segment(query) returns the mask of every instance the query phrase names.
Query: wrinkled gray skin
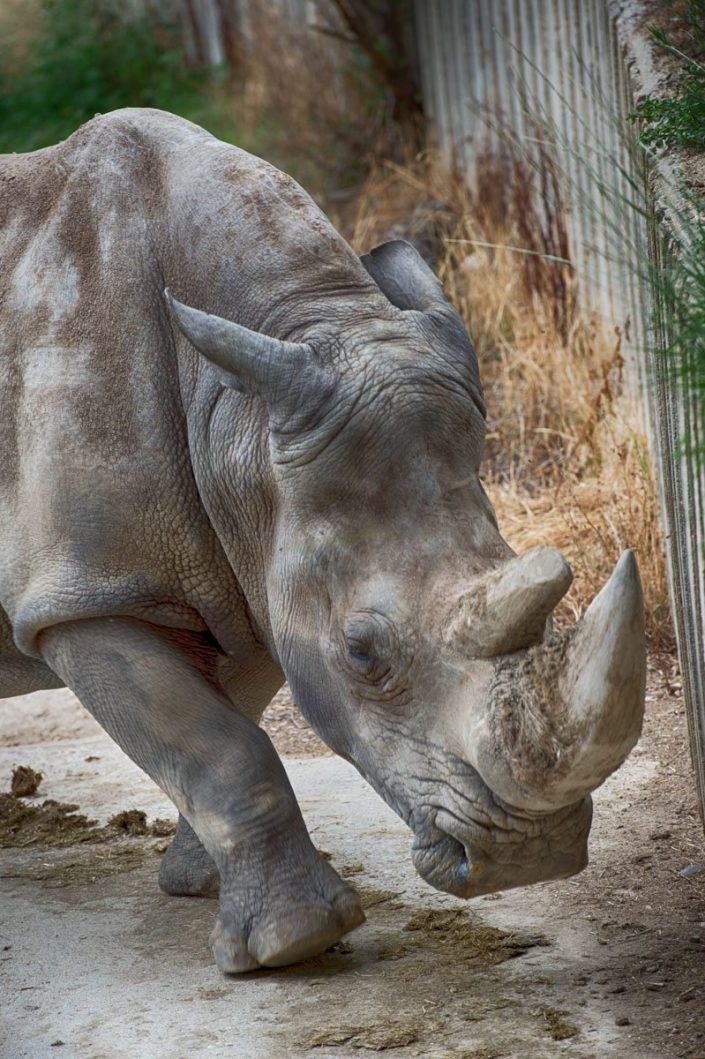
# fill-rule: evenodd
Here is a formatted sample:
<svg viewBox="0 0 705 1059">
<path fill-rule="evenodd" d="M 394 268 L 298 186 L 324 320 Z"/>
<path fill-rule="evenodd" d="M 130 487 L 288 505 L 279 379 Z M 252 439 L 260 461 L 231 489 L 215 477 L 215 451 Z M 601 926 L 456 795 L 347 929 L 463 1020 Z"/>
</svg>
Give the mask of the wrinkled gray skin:
<svg viewBox="0 0 705 1059">
<path fill-rule="evenodd" d="M 257 720 L 286 677 L 305 716 L 330 747 L 352 762 L 412 828 L 414 864 L 430 884 L 463 897 L 573 873 L 585 866 L 591 791 L 622 761 L 638 736 L 643 702 L 643 630 L 638 575 L 629 552 L 572 636 L 544 640 L 551 610 L 568 587 L 571 572 L 552 548 L 513 560 L 478 477 L 486 423 L 477 365 L 468 337 L 430 272 L 407 243 L 386 244 L 360 261 L 302 190 L 285 175 L 180 119 L 155 111 L 127 110 L 96 118 L 58 147 L 0 160 L 0 512 L 0 695 L 68 685 L 120 745 L 172 798 L 182 816 L 159 880 L 168 893 L 220 893 L 220 913 L 210 941 L 218 964 L 226 973 L 284 964 L 321 951 L 364 920 L 355 894 L 314 850 L 280 761 Z"/>
</svg>

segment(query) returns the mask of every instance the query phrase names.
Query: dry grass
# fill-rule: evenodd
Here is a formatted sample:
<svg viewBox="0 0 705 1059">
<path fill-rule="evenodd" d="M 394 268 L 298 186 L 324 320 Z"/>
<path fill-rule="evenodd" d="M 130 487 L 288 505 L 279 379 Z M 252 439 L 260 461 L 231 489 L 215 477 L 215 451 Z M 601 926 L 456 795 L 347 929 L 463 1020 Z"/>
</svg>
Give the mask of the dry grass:
<svg viewBox="0 0 705 1059">
<path fill-rule="evenodd" d="M 658 506 L 647 446 L 637 414 L 622 391 L 623 364 L 620 333 L 604 329 L 579 313 L 563 218 L 564 208 L 548 157 L 487 162 L 483 184 L 474 194 L 432 157 L 420 157 L 407 166 L 385 165 L 372 171 L 360 200 L 350 235 L 359 252 L 393 235 L 414 239 L 432 257 L 449 296 L 465 320 L 477 349 L 488 405 L 488 439 L 483 475 L 505 537 L 518 552 L 538 543 L 559 546 L 573 567 L 576 580 L 561 611 L 577 617 L 608 577 L 621 551 L 628 546 L 637 552 L 644 586 L 649 634 L 653 648 L 670 648 L 672 637 Z M 506 247 L 532 250 L 530 255 Z"/>
</svg>

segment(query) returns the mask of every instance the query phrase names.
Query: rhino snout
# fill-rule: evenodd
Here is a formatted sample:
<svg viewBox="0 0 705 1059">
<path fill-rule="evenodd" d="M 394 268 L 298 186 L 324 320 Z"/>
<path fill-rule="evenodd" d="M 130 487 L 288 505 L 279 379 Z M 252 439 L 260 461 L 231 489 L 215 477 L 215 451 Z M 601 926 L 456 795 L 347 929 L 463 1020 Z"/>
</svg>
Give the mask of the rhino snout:
<svg viewBox="0 0 705 1059">
<path fill-rule="evenodd" d="M 437 813 L 430 833 L 416 836 L 412 849 L 412 860 L 419 875 L 433 887 L 462 898 L 468 898 L 577 874 L 588 864 L 587 843 L 592 817 L 592 801 L 587 797 L 578 804 L 554 814 L 531 818 L 504 819 L 510 825 L 497 830 L 459 819 L 454 813 L 442 810 Z"/>
</svg>

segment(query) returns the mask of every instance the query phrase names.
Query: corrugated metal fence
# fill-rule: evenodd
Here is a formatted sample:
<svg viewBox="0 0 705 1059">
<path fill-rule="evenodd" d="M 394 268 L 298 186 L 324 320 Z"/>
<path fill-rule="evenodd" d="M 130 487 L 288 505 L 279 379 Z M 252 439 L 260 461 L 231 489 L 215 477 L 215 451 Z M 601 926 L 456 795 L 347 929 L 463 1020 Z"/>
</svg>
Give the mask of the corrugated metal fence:
<svg viewBox="0 0 705 1059">
<path fill-rule="evenodd" d="M 601 0 L 416 0 L 415 12 L 424 102 L 441 149 L 461 162 L 471 182 L 487 152 L 502 152 L 510 136 L 516 148 L 527 147 L 541 134 L 551 139 L 558 164 L 565 177 L 571 252 L 584 302 L 610 322 L 628 327 L 637 346 L 645 314 L 637 262 L 645 258 L 647 239 L 644 217 L 623 207 L 631 190 L 627 176 L 632 166 L 622 120 L 629 107 L 629 83 L 605 1 Z M 610 188 L 610 193 L 600 194 L 599 187 Z"/>
<path fill-rule="evenodd" d="M 626 118 L 631 109 L 633 58 L 629 53 L 629 27 L 618 27 L 613 16 L 621 12 L 608 0 L 415 0 L 416 35 L 425 108 L 440 148 L 464 167 L 471 183 L 488 152 L 502 152 L 510 139 L 513 150 L 530 149 L 540 136 L 548 139 L 563 177 L 571 251 L 582 304 L 600 314 L 607 324 L 624 327 L 628 375 L 634 392 L 641 395 L 658 473 L 666 535 L 672 600 L 701 810 L 705 813 L 705 585 L 703 578 L 705 538 L 705 480 L 696 460 L 682 456 L 682 438 L 696 434 L 702 419 L 695 398 L 684 393 L 677 378 L 658 364 L 648 272 L 666 250 L 664 225 L 669 219 L 669 203 L 649 200 L 643 162 L 630 136 Z"/>
</svg>

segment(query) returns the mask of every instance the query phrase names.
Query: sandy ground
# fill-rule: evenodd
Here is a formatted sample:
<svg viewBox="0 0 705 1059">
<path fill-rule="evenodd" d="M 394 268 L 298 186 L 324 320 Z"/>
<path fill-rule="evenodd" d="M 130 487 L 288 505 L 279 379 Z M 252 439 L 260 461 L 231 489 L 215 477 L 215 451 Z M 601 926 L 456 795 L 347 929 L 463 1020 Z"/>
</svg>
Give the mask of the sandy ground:
<svg viewBox="0 0 705 1059">
<path fill-rule="evenodd" d="M 283 692 L 269 709 L 265 723 L 284 757 L 314 839 L 361 892 L 369 922 L 333 952 L 295 968 L 226 979 L 212 966 L 206 944 L 215 902 L 164 897 L 156 886 L 159 857 L 167 839 L 148 836 L 50 849 L 40 846 L 3 849 L 0 864 L 0 1042 L 1 1059 L 33 1059 L 59 1055 L 67 1059 L 178 1059 L 231 1056 L 241 1059 L 342 1059 L 377 1052 L 434 1059 L 705 1059 L 705 1007 L 702 990 L 705 937 L 705 843 L 695 803 L 679 687 L 655 668 L 651 672 L 645 735 L 627 764 L 596 793 L 590 867 L 574 879 L 463 902 L 432 891 L 415 876 L 408 857 L 409 833 L 349 766 L 328 754 Z M 76 802 L 102 825 L 117 809 L 142 808 L 149 819 L 175 815 L 163 795 L 114 746 L 66 690 L 0 702 L 0 788 L 8 789 L 13 765 L 28 764 L 45 773 L 34 804 L 47 797 Z"/>
</svg>

